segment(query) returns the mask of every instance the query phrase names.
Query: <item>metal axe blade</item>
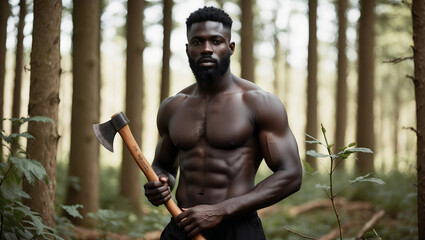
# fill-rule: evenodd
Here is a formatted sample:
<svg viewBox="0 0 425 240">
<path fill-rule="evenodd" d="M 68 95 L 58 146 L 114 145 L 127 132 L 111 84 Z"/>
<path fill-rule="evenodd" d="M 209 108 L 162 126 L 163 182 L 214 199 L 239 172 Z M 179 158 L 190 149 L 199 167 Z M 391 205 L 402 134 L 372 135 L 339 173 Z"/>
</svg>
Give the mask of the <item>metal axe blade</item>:
<svg viewBox="0 0 425 240">
<path fill-rule="evenodd" d="M 116 132 L 110 121 L 100 124 L 93 124 L 93 129 L 96 136 L 101 144 L 107 149 L 112 152 L 113 152 L 113 142 Z"/>
<path fill-rule="evenodd" d="M 114 114 L 109 121 L 106 122 L 101 124 L 93 124 L 93 129 L 95 133 L 96 136 L 101 144 L 107 149 L 112 152 L 113 152 L 113 141 L 116 134 L 119 130 L 129 123 L 128 119 L 123 112 L 119 112 L 121 113 Z"/>
</svg>

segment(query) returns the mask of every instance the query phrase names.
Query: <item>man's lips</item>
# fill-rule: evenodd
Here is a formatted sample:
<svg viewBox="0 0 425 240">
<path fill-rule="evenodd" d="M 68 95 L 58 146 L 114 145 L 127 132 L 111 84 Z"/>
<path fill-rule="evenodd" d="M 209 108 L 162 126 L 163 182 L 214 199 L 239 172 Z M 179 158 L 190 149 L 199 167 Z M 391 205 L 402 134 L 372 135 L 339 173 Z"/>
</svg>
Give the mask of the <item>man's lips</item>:
<svg viewBox="0 0 425 240">
<path fill-rule="evenodd" d="M 198 60 L 198 65 L 206 67 L 215 65 L 216 63 L 216 61 L 212 58 L 200 58 L 202 59 Z"/>
</svg>

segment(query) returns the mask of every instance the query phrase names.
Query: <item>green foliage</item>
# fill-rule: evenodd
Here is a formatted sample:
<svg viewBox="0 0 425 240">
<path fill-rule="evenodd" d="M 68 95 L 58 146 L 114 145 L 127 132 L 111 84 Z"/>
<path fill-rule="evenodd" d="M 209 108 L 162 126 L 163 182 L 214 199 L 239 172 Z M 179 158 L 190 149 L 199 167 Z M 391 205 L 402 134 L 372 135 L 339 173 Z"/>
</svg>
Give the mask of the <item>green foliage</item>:
<svg viewBox="0 0 425 240">
<path fill-rule="evenodd" d="M 75 204 L 77 205 L 66 206 L 68 205 L 62 205 L 62 209 L 66 211 L 66 213 L 75 218 L 79 218 L 81 219 L 83 218 L 81 214 L 79 213 L 78 208 L 83 208 L 83 205 L 79 204 Z"/>
<path fill-rule="evenodd" d="M 373 204 L 375 209 L 381 209 L 385 211 L 385 216 L 373 227 L 381 239 L 413 240 L 417 239 L 417 201 L 415 193 L 416 189 L 416 174 L 394 172 L 378 174 L 376 176 L 384 181 L 386 185 L 372 184 L 355 184 L 347 191 L 339 193 L 341 197 L 351 202 L 358 200 L 353 194 L 356 192 L 362 193 L 363 200 Z M 322 236 L 332 231 L 335 227 L 335 217 L 330 208 L 319 208 L 299 214 L 294 215 L 290 214 L 291 209 L 301 206 L 309 202 L 323 199 L 323 190 L 318 191 L 315 186 L 317 183 L 312 177 L 306 174 L 300 191 L 290 196 L 284 200 L 274 205 L 273 210 L 261 216 L 267 240 L 297 240 L 304 239 L 299 236 L 286 230 L 287 229 L 309 236 Z M 354 224 L 351 229 L 344 233 L 344 239 L 348 239 L 347 237 L 355 236 L 357 232 L 365 222 L 365 217 L 371 216 L 371 210 L 359 210 L 354 212 L 341 208 L 341 218 L 344 224 Z M 347 179 L 356 179 L 354 173 L 343 169 L 339 169 L 334 174 L 334 182 L 338 183 L 347 182 Z M 327 175 L 318 173 L 315 177 L 324 182 L 328 179 Z M 371 229 L 368 234 L 374 231 Z M 368 237 L 370 240 L 375 238 Z M 259 176 L 261 179 L 265 176 Z"/>
<path fill-rule="evenodd" d="M 161 213 L 158 208 L 154 208 L 156 209 L 152 209 L 150 213 L 142 216 L 138 216 L 133 212 L 129 210 L 107 209 L 100 209 L 95 213 L 89 213 L 88 216 L 97 220 L 98 224 L 97 228 L 102 234 L 102 239 L 108 239 L 107 234 L 112 232 L 115 233 L 124 233 L 131 237 L 135 237 L 144 238 L 145 233 L 157 230 L 162 230 L 167 223 L 170 219 L 170 216 Z"/>
<path fill-rule="evenodd" d="M 146 233 L 158 230 L 161 231 L 170 220 L 170 215 L 164 211 L 166 207 L 154 207 L 149 204 L 144 205 L 145 210 L 149 212 L 144 214 L 143 216 L 139 216 L 134 212 L 132 207 L 126 199 L 119 195 L 119 168 L 101 165 L 100 172 L 100 189 L 103 189 L 100 193 L 100 210 L 94 213 L 89 213 L 88 217 L 96 219 L 97 223 L 96 227 L 102 234 L 102 239 L 108 239 L 109 233 L 123 234 L 132 237 L 144 238 Z M 79 188 L 79 178 L 74 178 L 70 179 L 67 175 L 67 165 L 60 160 L 57 165 L 57 182 L 56 199 L 59 203 L 65 201 L 66 189 L 69 183 L 75 187 Z M 73 236 L 69 232 L 73 226 L 64 218 L 57 218 L 57 230 L 63 236 Z M 70 216 L 74 213 L 79 215 L 78 211 L 82 206 L 81 205 L 67 206 L 58 205 L 58 208 L 66 211 Z"/>
<path fill-rule="evenodd" d="M 12 155 L 10 148 L 8 148 L 10 153 L 0 164 L 0 226 L 0 237 L 7 240 L 11 239 L 48 239 L 51 237 L 58 239 L 63 239 L 55 234 L 55 230 L 43 224 L 42 220 L 38 213 L 33 211 L 21 201 L 23 199 L 29 199 L 30 197 L 27 193 L 23 191 L 20 184 L 22 177 L 26 178 L 30 184 L 34 184 L 36 180 L 43 180 L 48 183 L 46 171 L 40 163 L 22 156 Z M 14 133 L 7 135 L 4 130 L 1 130 L 2 146 L 16 141 L 20 138 L 34 138 L 28 133 Z M 52 122 L 51 119 L 43 117 L 33 117 L 29 118 L 18 118 L 9 119 L 14 124 L 21 125 L 29 121 L 44 122 Z M 27 154 L 23 151 L 23 156 Z"/>
<path fill-rule="evenodd" d="M 322 124 L 321 126 L 322 133 L 325 141 L 326 142 L 322 142 L 315 138 L 309 135 L 307 135 L 311 140 L 307 141 L 308 143 L 313 144 L 317 144 L 323 146 L 327 151 L 327 153 L 320 153 L 313 150 L 308 150 L 307 153 L 310 156 L 317 158 L 327 158 L 330 160 L 328 165 L 327 170 L 329 176 L 327 184 L 323 184 L 315 175 L 318 173 L 307 161 L 303 161 L 304 167 L 307 173 L 313 177 L 316 182 L 315 186 L 319 189 L 322 189 L 326 196 L 330 199 L 337 223 L 338 224 L 340 240 L 344 239 L 343 238 L 341 217 L 336 207 L 335 199 L 339 194 L 347 189 L 353 185 L 362 182 L 370 182 L 380 184 L 384 184 L 383 180 L 376 178 L 372 178 L 370 173 L 363 176 L 358 177 L 353 180 L 349 180 L 345 185 L 339 188 L 335 187 L 334 174 L 337 169 L 338 164 L 342 161 L 348 158 L 351 154 L 356 153 L 373 153 L 369 148 L 355 147 L 356 143 L 352 143 L 342 148 L 336 153 L 332 153 L 333 144 L 330 144 L 327 139 L 326 130 Z"/>
</svg>

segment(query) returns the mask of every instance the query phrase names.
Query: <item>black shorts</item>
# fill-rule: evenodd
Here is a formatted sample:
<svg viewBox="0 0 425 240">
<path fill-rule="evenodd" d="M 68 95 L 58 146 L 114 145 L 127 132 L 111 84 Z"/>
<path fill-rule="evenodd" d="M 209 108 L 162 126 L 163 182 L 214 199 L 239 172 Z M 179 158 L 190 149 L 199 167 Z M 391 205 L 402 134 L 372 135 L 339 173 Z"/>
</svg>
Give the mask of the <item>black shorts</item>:
<svg viewBox="0 0 425 240">
<path fill-rule="evenodd" d="M 219 224 L 215 227 L 211 229 L 206 230 L 201 234 L 208 240 L 266 240 L 264 233 L 261 222 L 256 212 L 226 219 Z M 183 230 L 179 229 L 177 225 L 172 218 L 170 222 L 166 227 L 162 233 L 160 240 L 192 240 L 186 236 Z"/>
</svg>

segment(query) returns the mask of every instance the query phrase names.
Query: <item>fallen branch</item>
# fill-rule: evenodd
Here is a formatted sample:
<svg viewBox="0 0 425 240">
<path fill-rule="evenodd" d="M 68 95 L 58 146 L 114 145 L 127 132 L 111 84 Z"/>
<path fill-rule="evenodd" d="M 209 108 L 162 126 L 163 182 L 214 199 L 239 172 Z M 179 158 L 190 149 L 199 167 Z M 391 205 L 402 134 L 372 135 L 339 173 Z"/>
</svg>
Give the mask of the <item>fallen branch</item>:
<svg viewBox="0 0 425 240">
<path fill-rule="evenodd" d="M 371 219 L 365 224 L 359 232 L 356 237 L 356 240 L 361 239 L 370 228 L 371 228 L 384 216 L 385 212 L 386 211 L 382 210 L 373 215 Z"/>
<path fill-rule="evenodd" d="M 289 211 L 289 213 L 293 216 L 316 209 L 332 207 L 332 204 L 330 200 L 328 199 L 321 199 L 317 200 L 314 200 L 298 206 L 292 207 Z M 347 200 L 343 198 L 336 198 L 334 202 L 338 205 L 346 204 Z"/>
<path fill-rule="evenodd" d="M 299 236 L 306 239 L 317 240 L 319 239 L 317 238 L 305 235 L 289 229 L 285 227 L 283 227 L 284 229 L 285 230 L 289 232 Z"/>
<path fill-rule="evenodd" d="M 293 207 L 289 210 L 289 213 L 293 216 L 299 215 L 299 214 L 313 210 L 323 208 L 329 208 L 333 207 L 329 199 L 319 199 L 321 200 L 317 200 L 311 201 L 301 205 Z M 335 204 L 336 204 L 338 208 L 344 211 L 350 211 L 369 210 L 374 208 L 373 204 L 369 202 L 363 201 L 351 201 L 353 202 L 348 201 L 344 198 L 336 198 L 335 200 Z"/>
</svg>

